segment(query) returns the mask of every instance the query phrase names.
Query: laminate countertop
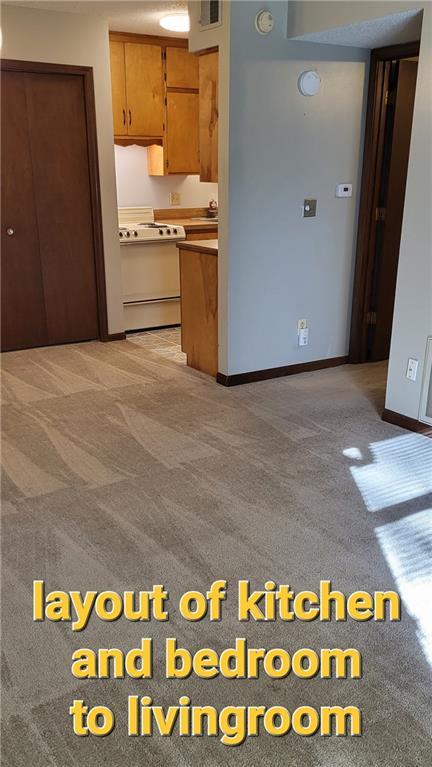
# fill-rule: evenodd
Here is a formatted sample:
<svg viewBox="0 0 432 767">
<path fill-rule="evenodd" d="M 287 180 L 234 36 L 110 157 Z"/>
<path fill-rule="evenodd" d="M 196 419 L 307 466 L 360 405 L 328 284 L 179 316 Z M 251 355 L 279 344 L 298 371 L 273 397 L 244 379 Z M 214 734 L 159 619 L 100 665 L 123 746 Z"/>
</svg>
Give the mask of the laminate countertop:
<svg viewBox="0 0 432 767">
<path fill-rule="evenodd" d="M 163 222 L 173 226 L 184 226 L 186 233 L 194 231 L 213 231 L 217 232 L 218 226 L 218 222 L 210 218 L 207 220 L 199 220 L 192 218 L 170 218 L 164 217 Z"/>
<path fill-rule="evenodd" d="M 198 252 L 215 256 L 219 255 L 218 254 L 218 239 L 209 239 L 205 240 L 201 240 L 183 241 L 177 243 L 177 248 L 183 251 L 191 251 Z"/>
</svg>

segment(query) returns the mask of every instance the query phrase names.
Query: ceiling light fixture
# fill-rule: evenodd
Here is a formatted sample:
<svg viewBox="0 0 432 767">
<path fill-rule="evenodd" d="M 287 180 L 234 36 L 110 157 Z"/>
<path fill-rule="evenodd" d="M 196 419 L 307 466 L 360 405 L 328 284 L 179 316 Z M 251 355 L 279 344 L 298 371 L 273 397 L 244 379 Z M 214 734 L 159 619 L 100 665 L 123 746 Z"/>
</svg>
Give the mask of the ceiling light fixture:
<svg viewBox="0 0 432 767">
<path fill-rule="evenodd" d="M 167 30 L 175 32 L 188 32 L 190 29 L 190 24 L 189 17 L 187 13 L 175 13 L 164 16 L 160 21 L 160 26 Z"/>
</svg>

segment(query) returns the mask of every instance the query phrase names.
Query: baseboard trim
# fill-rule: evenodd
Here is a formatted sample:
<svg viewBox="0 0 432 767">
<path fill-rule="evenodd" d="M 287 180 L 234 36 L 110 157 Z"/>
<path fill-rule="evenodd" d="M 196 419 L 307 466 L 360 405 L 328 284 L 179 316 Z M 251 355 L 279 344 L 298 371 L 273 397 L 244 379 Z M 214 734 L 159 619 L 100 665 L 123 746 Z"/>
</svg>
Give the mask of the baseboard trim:
<svg viewBox="0 0 432 767">
<path fill-rule="evenodd" d="M 104 342 L 109 342 L 114 341 L 125 340 L 126 338 L 126 334 L 125 332 L 122 332 L 118 333 L 108 334 L 100 340 Z"/>
<path fill-rule="evenodd" d="M 218 383 L 224 386 L 233 386 L 250 383 L 307 372 L 339 366 L 347 363 L 349 357 L 343 356 L 284 366 L 273 368 L 230 375 L 223 374 L 218 372 L 216 379 Z"/>
<path fill-rule="evenodd" d="M 419 433 L 432 438 L 432 427 L 420 421 L 385 408 L 382 414 L 382 420 L 413 432 Z"/>
</svg>

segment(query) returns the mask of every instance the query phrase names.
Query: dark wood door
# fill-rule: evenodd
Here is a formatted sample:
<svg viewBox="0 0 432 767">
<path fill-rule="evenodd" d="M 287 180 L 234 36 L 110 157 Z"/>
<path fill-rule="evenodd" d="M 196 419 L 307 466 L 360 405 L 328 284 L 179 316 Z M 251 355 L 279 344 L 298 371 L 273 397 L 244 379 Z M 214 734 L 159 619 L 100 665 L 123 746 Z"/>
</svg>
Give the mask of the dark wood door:
<svg viewBox="0 0 432 767">
<path fill-rule="evenodd" d="M 384 155 L 379 207 L 386 211 L 384 220 L 377 223 L 376 252 L 373 277 L 371 309 L 374 320 L 370 340 L 369 358 L 374 361 L 387 359 L 389 355 L 394 307 L 398 264 L 406 184 L 417 72 L 417 61 L 401 60 L 396 65 L 397 69 L 392 108 L 389 112 L 389 130 L 387 151 Z"/>
<path fill-rule="evenodd" d="M 2 71 L 1 150 L 2 184 L 1 207 L 1 243 L 2 257 L 1 280 L 2 326 L 2 350 L 8 350 L 47 344 L 46 318 L 38 235 L 38 228 L 33 187 L 33 179 L 28 124 L 26 118 L 26 97 L 25 78 L 19 73 Z"/>
<path fill-rule="evenodd" d="M 2 349 L 7 350 L 42 345 L 94 339 L 99 336 L 95 256 L 84 85 L 84 77 L 73 74 L 2 72 L 3 93 L 2 106 L 4 140 L 3 147 L 2 187 L 4 191 L 2 222 L 3 263 L 2 268 Z M 4 226 L 14 229 L 14 235 L 8 236 Z"/>
</svg>

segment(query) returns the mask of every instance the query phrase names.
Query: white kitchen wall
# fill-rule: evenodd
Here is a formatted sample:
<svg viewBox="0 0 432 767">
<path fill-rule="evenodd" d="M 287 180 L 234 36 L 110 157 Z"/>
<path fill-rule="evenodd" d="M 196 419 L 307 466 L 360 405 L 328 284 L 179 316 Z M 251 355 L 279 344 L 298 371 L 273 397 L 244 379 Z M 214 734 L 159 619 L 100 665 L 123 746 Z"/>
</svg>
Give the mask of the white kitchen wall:
<svg viewBox="0 0 432 767">
<path fill-rule="evenodd" d="M 218 191 L 218 184 L 200 182 L 199 177 L 194 175 L 175 175 L 164 177 L 152 177 L 147 174 L 147 148 L 132 145 L 128 147 L 115 146 L 115 159 L 118 206 L 122 207 L 148 205 L 157 208 L 171 208 L 175 211 L 175 206 L 171 206 L 169 196 L 171 192 L 178 192 L 181 196 L 180 207 L 206 207 L 212 197 L 217 199 Z"/>
</svg>

